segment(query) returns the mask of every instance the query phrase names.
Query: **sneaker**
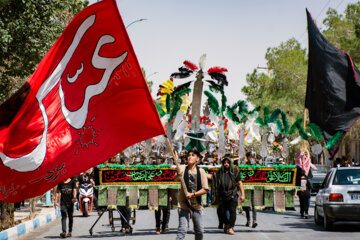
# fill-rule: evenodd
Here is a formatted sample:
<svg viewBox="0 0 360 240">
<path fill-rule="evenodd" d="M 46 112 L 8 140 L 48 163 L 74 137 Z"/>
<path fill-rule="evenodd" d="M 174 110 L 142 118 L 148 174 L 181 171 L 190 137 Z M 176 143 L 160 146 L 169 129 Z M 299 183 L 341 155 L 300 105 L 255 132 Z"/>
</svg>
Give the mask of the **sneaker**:
<svg viewBox="0 0 360 240">
<path fill-rule="evenodd" d="M 251 226 L 250 225 L 250 221 L 247 221 L 245 225 L 247 227 Z"/>
<path fill-rule="evenodd" d="M 228 234 L 233 235 L 234 235 L 234 231 L 233 228 L 229 228 L 227 232 Z"/>
<path fill-rule="evenodd" d="M 305 213 L 304 218 L 304 219 L 308 219 L 309 218 L 307 213 L 306 215 Z"/>
<path fill-rule="evenodd" d="M 70 231 L 66 236 L 67 238 L 72 236 L 72 233 Z"/>
<path fill-rule="evenodd" d="M 60 234 L 61 239 L 62 238 L 66 238 L 66 234 L 67 233 L 63 232 L 61 233 Z"/>
<path fill-rule="evenodd" d="M 257 223 L 255 220 L 252 225 L 252 228 L 256 228 L 258 224 Z"/>
<path fill-rule="evenodd" d="M 156 230 L 156 234 L 160 234 L 160 227 L 157 227 Z"/>
</svg>

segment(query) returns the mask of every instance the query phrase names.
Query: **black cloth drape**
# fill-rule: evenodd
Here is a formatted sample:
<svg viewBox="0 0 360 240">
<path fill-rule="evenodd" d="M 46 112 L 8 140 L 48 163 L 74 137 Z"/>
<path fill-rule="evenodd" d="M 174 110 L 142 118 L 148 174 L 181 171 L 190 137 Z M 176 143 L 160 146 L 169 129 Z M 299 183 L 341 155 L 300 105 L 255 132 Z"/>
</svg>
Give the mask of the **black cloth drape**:
<svg viewBox="0 0 360 240">
<path fill-rule="evenodd" d="M 320 32 L 316 26 L 309 12 L 306 9 L 307 15 L 309 43 L 309 53 L 308 72 L 307 87 L 305 105 L 309 112 L 310 121 L 319 125 L 323 132 L 326 142 L 337 132 L 346 133 L 360 116 L 360 73 L 352 61 L 348 54 L 338 49 L 329 43 Z M 328 150 L 332 158 L 336 152 L 341 141 L 341 139 Z"/>
</svg>

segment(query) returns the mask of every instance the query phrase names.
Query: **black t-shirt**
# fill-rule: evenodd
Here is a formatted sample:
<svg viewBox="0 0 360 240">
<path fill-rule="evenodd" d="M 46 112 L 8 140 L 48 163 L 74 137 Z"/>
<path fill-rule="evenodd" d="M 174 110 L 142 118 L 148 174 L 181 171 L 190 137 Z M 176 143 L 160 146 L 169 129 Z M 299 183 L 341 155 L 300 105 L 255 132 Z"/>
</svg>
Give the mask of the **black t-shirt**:
<svg viewBox="0 0 360 240">
<path fill-rule="evenodd" d="M 93 178 L 91 175 L 87 174 L 81 174 L 78 178 L 79 183 L 80 185 L 84 183 L 91 183 L 90 179 L 94 179 Z"/>
<path fill-rule="evenodd" d="M 189 173 L 189 188 L 190 188 L 192 193 L 198 192 L 197 191 L 197 176 L 195 175 L 193 175 Z"/>
<path fill-rule="evenodd" d="M 63 182 L 62 182 L 58 184 L 58 189 L 60 192 L 61 193 L 60 202 L 61 205 L 71 206 L 73 203 L 72 204 L 73 195 L 73 191 L 76 187 L 76 184 L 74 180 L 72 180 L 67 183 Z"/>
<path fill-rule="evenodd" d="M 233 189 L 230 188 L 234 185 L 231 183 L 231 179 L 230 172 L 224 172 L 223 179 L 224 177 L 223 182 L 224 186 L 221 187 L 223 187 L 223 191 L 228 191 Z M 242 180 L 241 179 L 239 172 L 237 170 L 237 176 L 235 178 L 235 182 L 237 187 L 237 183 Z"/>
</svg>

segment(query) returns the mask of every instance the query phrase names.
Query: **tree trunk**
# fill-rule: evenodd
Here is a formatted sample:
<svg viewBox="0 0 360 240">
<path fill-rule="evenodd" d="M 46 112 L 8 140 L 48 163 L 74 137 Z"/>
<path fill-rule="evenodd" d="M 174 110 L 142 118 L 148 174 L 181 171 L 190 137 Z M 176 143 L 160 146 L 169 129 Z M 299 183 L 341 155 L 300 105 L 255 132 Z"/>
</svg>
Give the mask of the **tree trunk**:
<svg viewBox="0 0 360 240">
<path fill-rule="evenodd" d="M 30 213 L 29 215 L 30 219 L 33 219 L 35 217 L 36 213 L 36 206 L 35 204 L 36 198 L 31 198 L 29 204 L 30 209 Z"/>
<path fill-rule="evenodd" d="M 14 226 L 14 204 L 12 203 L 8 203 L 1 201 L 0 200 L 1 210 L 1 223 L 0 230 L 3 230 L 11 227 Z"/>
</svg>

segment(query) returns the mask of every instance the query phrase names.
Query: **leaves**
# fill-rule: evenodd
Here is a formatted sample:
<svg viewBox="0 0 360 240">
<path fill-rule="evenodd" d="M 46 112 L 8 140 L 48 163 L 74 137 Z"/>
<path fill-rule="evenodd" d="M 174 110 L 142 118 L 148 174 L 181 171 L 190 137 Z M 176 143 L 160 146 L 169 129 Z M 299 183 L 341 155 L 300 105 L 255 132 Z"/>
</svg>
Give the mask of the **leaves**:
<svg viewBox="0 0 360 240">
<path fill-rule="evenodd" d="M 208 98 L 208 104 L 210 108 L 213 112 L 214 114 L 218 116 L 220 114 L 219 105 L 219 104 L 216 98 L 208 91 L 204 91 L 204 93 Z"/>
<path fill-rule="evenodd" d="M 56 40 L 73 17 L 88 4 L 87 2 L 66 0 L 62 1 L 54 0 L 11 0 L 11 1 L 1 1 L 0 23 L 0 102 L 2 102 L 21 86 L 26 79 L 33 73 L 40 61 Z"/>
</svg>

